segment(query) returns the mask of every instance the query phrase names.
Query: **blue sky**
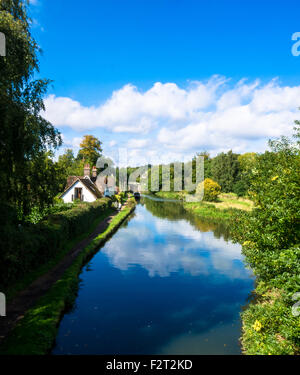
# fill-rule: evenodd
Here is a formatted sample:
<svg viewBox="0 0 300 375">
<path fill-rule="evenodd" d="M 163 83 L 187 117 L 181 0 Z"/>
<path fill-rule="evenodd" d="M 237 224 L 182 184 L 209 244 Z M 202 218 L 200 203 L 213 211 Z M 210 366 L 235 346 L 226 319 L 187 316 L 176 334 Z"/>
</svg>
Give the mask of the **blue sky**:
<svg viewBox="0 0 300 375">
<path fill-rule="evenodd" d="M 127 147 L 134 160 L 161 159 L 162 155 L 167 159 L 180 159 L 205 149 L 214 154 L 231 148 L 237 152 L 254 151 L 264 151 L 267 138 L 290 133 L 300 102 L 300 58 L 292 55 L 292 34 L 300 30 L 299 17 L 300 1 L 253 1 L 221 0 L 217 1 L 169 0 L 85 0 L 31 0 L 32 31 L 43 51 L 40 61 L 40 75 L 54 81 L 48 92 L 46 117 L 62 131 L 65 141 L 64 147 L 72 147 L 76 153 L 80 138 L 85 134 L 93 134 L 102 140 L 105 153 L 110 155 L 117 146 Z"/>
</svg>

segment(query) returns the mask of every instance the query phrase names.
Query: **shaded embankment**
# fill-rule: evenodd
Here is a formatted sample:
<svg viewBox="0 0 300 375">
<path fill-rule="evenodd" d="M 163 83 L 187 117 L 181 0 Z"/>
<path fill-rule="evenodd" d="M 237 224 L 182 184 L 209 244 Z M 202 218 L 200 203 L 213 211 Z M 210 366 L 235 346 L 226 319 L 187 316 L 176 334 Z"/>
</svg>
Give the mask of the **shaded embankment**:
<svg viewBox="0 0 300 375">
<path fill-rule="evenodd" d="M 120 212 L 111 215 L 101 222 L 91 235 L 82 241 L 73 248 L 64 259 L 51 270 L 39 278 L 26 289 L 19 294 L 9 305 L 7 309 L 7 317 L 1 321 L 0 329 L 2 341 L 7 336 L 0 348 L 0 354 L 45 354 L 50 350 L 55 337 L 58 324 L 61 316 L 64 311 L 69 305 L 74 296 L 77 286 L 77 278 L 82 266 L 85 262 L 97 249 L 101 245 L 112 235 L 124 220 L 135 208 L 135 201 L 130 198 Z M 12 330 L 11 335 L 7 334 Z"/>
</svg>

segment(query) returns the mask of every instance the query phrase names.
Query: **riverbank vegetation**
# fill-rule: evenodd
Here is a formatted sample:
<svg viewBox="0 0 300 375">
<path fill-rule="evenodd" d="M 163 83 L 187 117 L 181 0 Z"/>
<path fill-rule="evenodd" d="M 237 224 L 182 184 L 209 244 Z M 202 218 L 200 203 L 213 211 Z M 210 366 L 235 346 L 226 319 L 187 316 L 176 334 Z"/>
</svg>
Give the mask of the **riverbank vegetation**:
<svg viewBox="0 0 300 375">
<path fill-rule="evenodd" d="M 209 202 L 213 202 L 217 201 L 221 191 L 221 186 L 216 182 L 209 178 L 205 178 L 203 182 L 199 183 L 197 187 L 196 188 L 196 195 L 201 196 L 203 195 L 203 200 Z"/>
<path fill-rule="evenodd" d="M 198 162 L 198 169 L 202 158 L 203 166 L 204 176 L 208 183 L 218 184 L 221 189 L 217 192 L 228 193 L 233 193 L 239 197 L 247 197 L 253 175 L 258 154 L 254 153 L 236 154 L 230 150 L 226 153 L 221 153 L 214 157 L 212 157 L 206 152 L 197 153 L 191 161 L 184 163 L 171 163 L 168 165 L 153 165 L 143 166 L 142 169 L 144 172 L 148 172 L 148 182 L 144 191 L 155 193 L 158 197 L 160 193 L 166 198 L 183 199 L 183 194 L 188 192 L 194 195 L 196 188 L 196 167 Z M 128 168 L 127 171 L 128 174 L 135 172 L 138 168 Z M 170 182 L 170 186 L 163 187 L 163 179 Z M 151 173 L 151 169 L 158 171 L 152 177 Z M 179 174 L 175 173 L 175 169 L 184 172 Z M 173 187 L 179 187 L 179 190 Z M 167 196 L 168 192 L 171 195 Z M 205 200 L 212 200 L 210 198 Z"/>
<path fill-rule="evenodd" d="M 247 158 L 248 167 L 244 170 L 248 177 L 248 187 L 247 194 L 250 199 L 238 197 L 235 193 L 220 193 L 216 202 L 184 202 L 183 207 L 199 217 L 230 223 L 230 231 L 234 241 L 241 243 L 247 265 L 253 270 L 257 282 L 253 300 L 246 308 L 242 315 L 243 326 L 242 345 L 244 354 L 273 354 L 277 355 L 286 354 L 300 354 L 300 340 L 299 309 L 297 302 L 299 298 L 300 286 L 300 188 L 299 180 L 300 172 L 300 122 L 296 120 L 295 139 L 291 140 L 285 137 L 269 142 L 270 151 Z M 175 193 L 157 192 L 156 195 L 162 198 L 185 199 Z"/>
<path fill-rule="evenodd" d="M 210 204 L 201 202 L 184 202 L 184 208 L 188 211 L 196 216 L 201 219 L 204 219 L 213 223 L 217 223 L 221 222 L 225 224 L 230 225 L 230 221 L 234 216 L 234 215 L 238 213 L 238 210 L 234 208 L 223 208 L 221 209 Z"/>
<path fill-rule="evenodd" d="M 20 221 L 24 219 L 30 212 L 32 207 L 37 206 L 42 208 L 51 204 L 58 190 L 57 169 L 52 157 L 53 151 L 61 145 L 62 141 L 59 131 L 40 115 L 44 107 L 43 98 L 50 80 L 42 79 L 35 79 L 39 69 L 39 63 L 38 58 L 39 48 L 37 43 L 33 38 L 30 31 L 30 21 L 27 15 L 27 8 L 22 1 L 5 0 L 0 2 L 0 20 L 1 32 L 5 33 L 7 49 L 5 58 L 0 58 L 0 118 L 1 122 L 0 133 L 1 144 L 0 151 L 0 174 L 1 178 L 0 195 L 0 201 L 8 204 L 17 209 Z"/>
<path fill-rule="evenodd" d="M 243 331 L 242 342 L 244 354 L 300 354 L 300 336 L 299 309 L 295 306 L 297 295 L 300 290 L 300 188 L 299 180 L 300 172 L 300 122 L 296 120 L 295 137 L 292 141 L 284 136 L 280 140 L 270 141 L 271 151 L 266 152 L 258 157 L 255 172 L 251 186 L 251 194 L 255 207 L 251 212 L 240 215 L 235 218 L 235 226 L 232 232 L 234 240 L 242 244 L 247 263 L 257 277 L 256 298 L 247 308 L 243 314 Z"/>
<path fill-rule="evenodd" d="M 64 188 L 70 165 L 63 160 L 55 161 L 54 153 L 63 142 L 58 130 L 42 117 L 44 106 L 43 99 L 50 81 L 46 79 L 35 79 L 38 75 L 40 50 L 30 31 L 31 21 L 28 16 L 27 1 L 4 0 L 0 2 L 0 28 L 6 39 L 6 56 L 0 58 L 0 137 L 2 141 L 0 149 L 0 175 L 1 179 L 0 192 L 0 244 L 1 248 L 0 259 L 0 292 L 7 291 L 7 286 L 14 283 L 49 260 L 54 259 L 70 240 L 87 231 L 97 215 L 101 215 L 108 208 L 108 202 L 102 201 L 93 206 L 76 205 L 72 207 L 57 203 L 55 198 Z M 92 137 L 85 137 L 82 143 L 77 164 L 85 158 L 98 156 L 101 152 L 101 142 Z M 75 168 L 75 163 L 71 160 L 72 167 Z"/>
<path fill-rule="evenodd" d="M 54 153 L 62 143 L 60 132 L 41 116 L 44 108 L 43 99 L 49 83 L 48 79 L 36 79 L 39 68 L 39 48 L 30 31 L 30 21 L 23 1 L 4 0 L 0 2 L 0 18 L 1 32 L 6 34 L 7 56 L 0 59 L 0 138 L 2 142 L 0 150 L 0 248 L 0 291 L 12 295 L 58 262 L 79 239 L 91 231 L 100 220 L 111 213 L 111 200 L 104 198 L 91 204 L 79 203 L 65 205 L 57 202 L 56 197 L 63 190 L 68 175 L 82 175 L 84 161 L 94 165 L 102 150 L 100 140 L 90 135 L 84 137 L 76 157 L 71 150 L 67 150 L 55 160 Z M 211 157 L 207 152 L 198 153 L 187 165 L 194 167 L 198 156 L 204 157 L 204 177 L 210 180 L 211 194 L 204 196 L 204 202 L 184 202 L 188 191 L 176 192 L 173 187 L 180 182 L 185 190 L 184 176 L 180 176 L 180 181 L 175 181 L 174 163 L 170 165 L 170 192 L 162 192 L 163 168 L 160 164 L 157 185 L 160 191 L 151 193 L 160 198 L 181 200 L 183 209 L 212 222 L 233 223 L 232 232 L 234 240 L 242 244 L 247 263 L 257 277 L 256 298 L 243 313 L 243 351 L 247 354 L 300 354 L 300 334 L 299 317 L 292 313 L 296 293 L 300 292 L 300 189 L 299 185 L 300 167 L 299 147 L 300 143 L 299 121 L 297 123 L 294 142 L 286 138 L 270 143 L 271 150 L 261 154 L 253 153 L 237 154 L 231 151 Z M 115 217 L 107 230 L 95 239 L 84 251 L 65 274 L 26 316 L 7 343 L 7 353 L 46 353 L 52 345 L 59 319 L 74 293 L 78 272 L 85 261 L 130 213 L 134 206 L 133 200 L 129 200 L 128 206 Z M 191 182 L 196 180 L 195 167 L 191 172 Z M 121 203 L 125 196 L 118 195 L 115 199 Z M 127 168 L 128 176 L 138 168 Z M 173 206 L 170 210 L 170 218 L 176 214 Z"/>
<path fill-rule="evenodd" d="M 188 194 L 187 192 L 157 192 L 151 195 L 155 197 L 168 200 L 178 200 L 183 202 L 184 209 L 195 215 L 200 218 L 216 223 L 222 222 L 230 225 L 230 220 L 232 220 L 234 216 L 238 214 L 240 210 L 247 211 L 251 211 L 253 207 L 253 203 L 250 199 L 239 197 L 233 193 L 221 193 L 215 201 L 186 202 L 185 199 Z"/>
<path fill-rule="evenodd" d="M 134 209 L 136 204 L 134 198 L 129 198 L 126 204 L 120 212 L 114 217 L 106 230 L 91 241 L 79 254 L 73 263 L 64 274 L 62 278 L 57 281 L 33 307 L 28 310 L 23 318 L 4 342 L 0 348 L 0 354 L 11 355 L 41 355 L 49 353 L 55 340 L 59 322 L 64 312 L 72 306 L 78 289 L 78 276 L 83 266 L 87 261 L 105 242 L 131 213 Z"/>
<path fill-rule="evenodd" d="M 169 191 L 168 192 L 162 191 L 157 191 L 159 192 L 151 193 L 155 196 L 162 199 L 171 200 L 178 200 L 183 201 L 187 192 L 181 191 L 183 192 L 179 192 Z"/>
<path fill-rule="evenodd" d="M 111 211 L 111 200 L 108 198 L 103 198 L 92 203 L 82 203 L 72 206 L 68 205 L 59 212 L 52 214 L 35 224 L 29 223 L 18 225 L 17 215 L 10 206 L 6 206 L 5 215 L 2 215 L 0 220 L 1 228 L 0 244 L 1 248 L 0 277 L 1 290 L 7 291 L 7 288 L 26 276 L 28 277 L 28 273 L 34 271 L 44 264 L 56 258 L 64 249 L 70 247 L 67 245 L 92 228 L 95 221 L 99 221 L 104 216 L 108 216 Z"/>
</svg>

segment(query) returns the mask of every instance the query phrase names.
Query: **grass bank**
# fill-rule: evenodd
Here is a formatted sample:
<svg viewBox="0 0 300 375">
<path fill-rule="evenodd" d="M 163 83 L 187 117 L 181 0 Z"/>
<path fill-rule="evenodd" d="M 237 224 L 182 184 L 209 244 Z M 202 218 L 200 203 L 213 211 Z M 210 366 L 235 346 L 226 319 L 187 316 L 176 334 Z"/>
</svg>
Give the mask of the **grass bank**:
<svg viewBox="0 0 300 375">
<path fill-rule="evenodd" d="M 299 290 L 295 286 L 299 285 L 299 277 L 295 276 L 294 280 L 289 280 L 290 284 L 295 283 L 290 287 L 276 287 L 269 282 L 268 283 L 260 281 L 256 287 L 255 291 L 255 300 L 250 303 L 242 314 L 242 336 L 241 341 L 243 353 L 249 355 L 300 355 L 300 326 L 298 312 L 293 317 L 293 305 L 296 305 L 296 299 L 293 301 L 292 297 L 295 290 Z"/>
<path fill-rule="evenodd" d="M 14 298 L 18 292 L 22 291 L 27 287 L 35 280 L 50 270 L 66 256 L 74 246 L 85 238 L 89 236 L 96 228 L 100 222 L 110 215 L 115 211 L 112 207 L 109 207 L 96 218 L 93 222 L 88 230 L 75 237 L 71 239 L 67 239 L 57 254 L 50 260 L 36 269 L 27 273 L 26 276 L 14 284 L 5 291 L 6 297 L 8 302 Z"/>
<path fill-rule="evenodd" d="M 25 222 L 19 225 L 16 211 L 11 207 L 3 205 L 2 220 L 7 213 L 7 218 L 0 227 L 0 290 L 6 293 L 10 288 L 26 278 L 27 274 L 41 267 L 56 258 L 61 252 L 68 245 L 68 241 L 72 241 L 89 230 L 96 220 L 111 208 L 111 200 L 108 198 L 102 198 L 94 202 L 90 203 L 83 202 L 75 205 L 70 209 L 64 210 L 63 207 L 60 211 L 49 215 L 35 224 Z"/>
<path fill-rule="evenodd" d="M 250 200 L 243 197 L 239 197 L 234 193 L 221 193 L 218 198 L 217 202 L 206 202 L 206 203 L 215 207 L 221 210 L 232 209 L 236 209 L 240 210 L 251 211 L 253 208 L 253 202 Z"/>
<path fill-rule="evenodd" d="M 233 215 L 238 213 L 240 209 L 233 208 L 221 209 L 209 204 L 200 202 L 185 202 L 184 205 L 185 210 L 186 210 L 192 213 L 198 217 L 210 222 L 215 223 L 223 222 L 224 223 L 229 221 L 233 216 Z"/>
<path fill-rule="evenodd" d="M 159 198 L 163 199 L 178 200 L 184 200 L 185 194 L 187 193 L 183 192 L 169 192 L 159 191 L 152 194 Z"/>
<path fill-rule="evenodd" d="M 55 340 L 59 323 L 64 312 L 71 306 L 75 299 L 78 286 L 78 276 L 84 264 L 97 250 L 117 229 L 135 208 L 135 201 L 131 197 L 127 202 L 127 206 L 114 217 L 106 230 L 91 241 L 77 257 L 74 262 L 64 274 L 62 278 L 55 283 L 42 298 L 40 298 L 36 305 L 27 311 L 24 317 L 4 342 L 0 348 L 0 354 L 11 355 L 41 355 L 49 353 Z"/>
<path fill-rule="evenodd" d="M 248 199 L 239 197 L 233 193 L 224 193 L 220 194 L 216 202 L 186 202 L 185 200 L 186 192 L 160 192 L 153 193 L 153 195 L 162 199 L 169 199 L 183 201 L 183 205 L 186 210 L 207 221 L 214 223 L 223 222 L 223 223 L 227 222 L 236 214 L 241 210 L 246 211 L 251 211 L 253 207 L 253 203 Z"/>
</svg>

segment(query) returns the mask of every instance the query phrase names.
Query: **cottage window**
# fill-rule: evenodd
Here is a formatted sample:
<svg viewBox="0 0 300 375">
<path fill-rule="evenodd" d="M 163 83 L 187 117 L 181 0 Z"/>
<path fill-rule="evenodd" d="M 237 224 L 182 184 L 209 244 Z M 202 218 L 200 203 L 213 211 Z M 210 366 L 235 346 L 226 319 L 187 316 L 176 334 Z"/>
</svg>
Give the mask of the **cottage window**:
<svg viewBox="0 0 300 375">
<path fill-rule="evenodd" d="M 81 201 L 83 197 L 82 190 L 82 188 L 75 188 L 75 200 L 79 200 Z"/>
</svg>

